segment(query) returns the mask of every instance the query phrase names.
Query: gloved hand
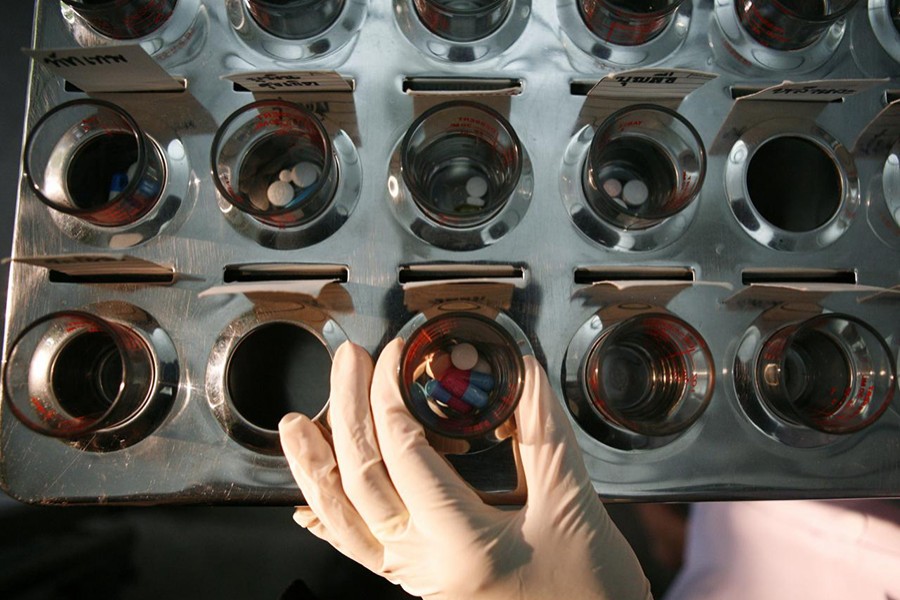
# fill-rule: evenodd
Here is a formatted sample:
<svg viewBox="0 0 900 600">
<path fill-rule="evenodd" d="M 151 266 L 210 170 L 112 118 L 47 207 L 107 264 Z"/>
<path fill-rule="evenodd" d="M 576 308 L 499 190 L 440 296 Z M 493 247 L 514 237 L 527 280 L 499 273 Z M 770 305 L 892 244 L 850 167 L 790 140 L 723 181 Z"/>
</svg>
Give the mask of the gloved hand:
<svg viewBox="0 0 900 600">
<path fill-rule="evenodd" d="M 280 423 L 281 441 L 292 471 L 309 506 L 297 508 L 294 520 L 351 558 L 402 587 L 411 594 L 429 599 L 650 599 L 649 585 L 633 552 L 610 519 L 592 487 L 571 427 L 540 365 L 531 357 L 525 357 L 524 391 L 515 414 L 520 454 L 529 496 L 523 508 L 512 511 L 486 505 L 427 441 L 422 427 L 404 405 L 399 387 L 398 370 L 403 341 L 395 340 L 384 349 L 373 374 L 372 360 L 364 349 L 346 342 L 335 354 L 331 379 L 330 415 L 333 441 L 304 415 L 288 414 Z"/>
</svg>

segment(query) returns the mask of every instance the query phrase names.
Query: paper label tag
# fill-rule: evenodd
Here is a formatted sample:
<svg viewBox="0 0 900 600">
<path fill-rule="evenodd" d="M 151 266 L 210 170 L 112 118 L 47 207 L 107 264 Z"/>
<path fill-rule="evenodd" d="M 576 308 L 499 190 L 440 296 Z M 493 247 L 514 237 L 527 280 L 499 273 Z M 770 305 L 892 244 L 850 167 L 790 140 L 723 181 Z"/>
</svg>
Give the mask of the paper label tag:
<svg viewBox="0 0 900 600">
<path fill-rule="evenodd" d="M 411 283 L 403 285 L 406 306 L 412 311 L 418 312 L 440 305 L 477 305 L 505 309 L 511 305 L 513 293 L 517 286 L 507 281 L 475 279 L 476 280 L 461 280 L 433 281 L 425 283 Z"/>
<path fill-rule="evenodd" d="M 184 82 L 171 76 L 149 56 L 140 45 L 122 45 L 117 46 L 64 49 L 23 49 L 23 52 L 55 74 L 65 79 L 85 92 L 176 91 L 184 90 Z"/>
<path fill-rule="evenodd" d="M 861 132 L 854 145 L 854 152 L 864 156 L 871 156 L 885 154 L 900 140 L 900 99 L 892 102 L 879 113 Z"/>
<path fill-rule="evenodd" d="M 830 102 L 840 100 L 844 98 L 869 89 L 888 80 L 865 79 L 855 80 L 822 80 L 797 83 L 786 81 L 781 84 L 764 89 L 758 92 L 739 99 L 739 101 L 757 101 L 762 100 L 816 102 Z"/>
<path fill-rule="evenodd" d="M 8 259 L 12 262 L 22 263 L 57 271 L 73 277 L 131 275 L 161 276 L 173 274 L 172 268 L 145 260 L 126 255 L 88 254 L 81 255 L 62 255 L 29 257 Z"/>
<path fill-rule="evenodd" d="M 250 72 L 240 73 L 224 76 L 224 79 L 229 80 L 251 92 L 352 92 L 355 87 L 354 81 L 344 77 L 335 71 L 279 71 L 275 72 Z"/>
<path fill-rule="evenodd" d="M 273 281 L 263 282 L 238 283 L 215 286 L 199 293 L 198 297 L 202 298 L 211 296 L 261 293 L 266 292 L 272 293 L 305 295 L 314 298 L 318 297 L 325 286 L 339 281 L 335 279 L 323 279 L 321 280 L 311 280 L 280 282 Z"/>
<path fill-rule="evenodd" d="M 718 76 L 713 73 L 684 69 L 638 69 L 608 75 L 596 84 L 587 94 L 591 97 L 607 97 L 611 99 L 633 99 L 637 98 L 651 100 L 668 98 L 681 100 L 695 90 Z"/>
</svg>

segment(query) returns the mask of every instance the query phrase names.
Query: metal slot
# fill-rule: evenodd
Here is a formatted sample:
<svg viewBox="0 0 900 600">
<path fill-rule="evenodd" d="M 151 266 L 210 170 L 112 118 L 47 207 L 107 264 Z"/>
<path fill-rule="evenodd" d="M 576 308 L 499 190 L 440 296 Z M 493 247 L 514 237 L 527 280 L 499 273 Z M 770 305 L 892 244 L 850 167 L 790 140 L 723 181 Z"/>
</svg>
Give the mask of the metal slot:
<svg viewBox="0 0 900 600">
<path fill-rule="evenodd" d="M 598 83 L 596 80 L 574 80 L 570 82 L 570 94 L 574 96 L 587 96 L 590 92 Z"/>
<path fill-rule="evenodd" d="M 51 269 L 48 274 L 49 282 L 54 283 L 81 284 L 159 284 L 166 285 L 173 284 L 176 278 L 174 270 L 162 273 L 145 273 L 141 272 L 125 273 L 83 273 L 73 274 Z"/>
<path fill-rule="evenodd" d="M 427 95 L 451 93 L 462 94 L 467 93 L 509 95 L 518 95 L 522 93 L 524 86 L 523 80 L 516 78 L 464 78 L 442 77 L 406 77 L 402 83 L 402 91 L 407 94 L 414 95 Z"/>
<path fill-rule="evenodd" d="M 186 91 L 187 87 L 187 80 L 184 78 L 175 78 L 180 87 L 175 90 L 171 89 L 159 90 L 122 90 L 122 92 L 131 94 L 176 93 L 182 93 Z M 64 83 L 64 91 L 70 93 L 86 93 L 82 89 L 67 80 Z"/>
<path fill-rule="evenodd" d="M 900 89 L 895 89 L 891 90 L 885 90 L 884 95 L 884 104 L 886 105 L 896 101 L 900 98 Z"/>
<path fill-rule="evenodd" d="M 224 269 L 223 279 L 224 283 L 248 282 L 330 280 L 340 283 L 347 283 L 349 279 L 349 269 L 346 265 L 328 264 L 265 263 L 227 265 Z"/>
<path fill-rule="evenodd" d="M 855 285 L 857 281 L 857 274 L 855 270 L 849 269 L 805 269 L 778 268 L 774 269 L 743 269 L 742 274 L 742 284 L 747 285 L 801 283 L 834 284 L 844 284 Z"/>
<path fill-rule="evenodd" d="M 525 280 L 525 268 L 521 266 L 502 264 L 476 264 L 454 263 L 450 264 L 404 265 L 399 268 L 398 280 L 400 284 L 417 283 L 448 280 L 487 279 Z"/>
<path fill-rule="evenodd" d="M 681 281 L 691 283 L 695 281 L 695 271 L 689 267 L 622 267 L 610 266 L 608 267 L 585 267 L 575 269 L 574 280 L 575 284 L 586 285 L 614 281 Z"/>
</svg>

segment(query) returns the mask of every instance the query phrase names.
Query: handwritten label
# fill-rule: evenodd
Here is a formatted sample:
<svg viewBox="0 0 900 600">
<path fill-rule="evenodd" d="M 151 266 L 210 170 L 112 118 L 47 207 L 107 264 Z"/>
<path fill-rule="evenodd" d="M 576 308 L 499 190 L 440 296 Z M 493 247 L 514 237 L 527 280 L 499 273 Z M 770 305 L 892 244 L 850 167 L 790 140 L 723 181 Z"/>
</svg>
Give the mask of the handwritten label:
<svg viewBox="0 0 900 600">
<path fill-rule="evenodd" d="M 631 99 L 638 98 L 652 99 L 667 98 L 682 99 L 695 90 L 718 76 L 712 73 L 683 69 L 638 69 L 609 75 L 597 83 L 587 94 L 592 97 L 625 98 Z"/>
<path fill-rule="evenodd" d="M 123 46 L 80 48 L 72 49 L 22 49 L 32 59 L 85 92 L 179 91 L 184 89 L 183 81 L 172 77 L 149 56 L 140 45 L 121 45 Z"/>
<path fill-rule="evenodd" d="M 764 89 L 754 94 L 741 98 L 741 101 L 773 100 L 813 102 L 830 102 L 840 100 L 846 97 L 869 89 L 885 81 L 872 79 L 854 80 L 847 80 L 811 81 L 798 83 L 787 81 L 775 86 Z"/>
<path fill-rule="evenodd" d="M 861 132 L 854 145 L 854 152 L 864 156 L 873 156 L 886 155 L 900 139 L 900 99 L 892 102 L 875 116 L 871 122 Z"/>
<path fill-rule="evenodd" d="M 251 72 L 234 74 L 223 77 L 251 92 L 352 92 L 356 86 L 351 78 L 346 78 L 334 71 L 283 71 L 279 72 Z"/>
</svg>

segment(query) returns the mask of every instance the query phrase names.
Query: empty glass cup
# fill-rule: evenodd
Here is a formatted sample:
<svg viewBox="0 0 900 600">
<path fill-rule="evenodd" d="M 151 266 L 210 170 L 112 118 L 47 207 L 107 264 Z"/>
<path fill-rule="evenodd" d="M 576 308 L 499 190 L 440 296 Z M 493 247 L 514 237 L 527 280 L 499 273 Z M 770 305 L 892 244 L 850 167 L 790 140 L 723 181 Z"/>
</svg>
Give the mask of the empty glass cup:
<svg viewBox="0 0 900 600">
<path fill-rule="evenodd" d="M 582 183 L 589 205 L 604 220 L 622 229 L 642 229 L 653 226 L 685 209 L 699 193 L 705 175 L 706 159 L 703 143 L 693 126 L 674 111 L 655 105 L 633 105 L 613 113 L 596 129 L 583 170 Z"/>
<path fill-rule="evenodd" d="M 147 404 L 153 391 L 156 376 L 153 355 L 141 337 L 126 326 L 80 311 L 66 311 L 52 314 L 32 324 L 14 341 L 4 372 L 4 385 L 11 410 L 28 427 L 43 434 L 73 439 L 130 421 Z"/>
<path fill-rule="evenodd" d="M 243 0 L 249 13 L 261 28 L 275 36 L 287 39 L 306 39 L 321 34 L 334 24 L 343 10 L 346 0 Z"/>
<path fill-rule="evenodd" d="M 758 390 L 766 404 L 782 418 L 826 433 L 841 434 L 857 431 L 873 423 L 888 408 L 895 389 L 895 376 L 890 352 L 881 337 L 867 325 L 852 317 L 827 313 L 780 329 L 764 343 L 756 363 L 756 377 Z"/>
<path fill-rule="evenodd" d="M 177 0 L 62 0 L 94 29 L 101 34 L 113 39 L 126 40 L 141 38 L 155 31 L 169 19 L 174 11 Z"/>
<path fill-rule="evenodd" d="M 161 153 L 128 113 L 111 103 L 97 100 L 76 100 L 58 106 L 39 120 L 29 133 L 24 150 L 24 169 L 26 177 L 38 198 L 53 209 L 78 217 L 99 226 L 119 226 L 134 222 L 148 212 L 157 202 L 164 186 L 166 173 Z"/>
<path fill-rule="evenodd" d="M 517 187 L 522 170 L 522 149 L 518 138 L 509 123 L 499 114 L 488 107 L 471 102 L 458 101 L 438 105 L 423 113 L 410 127 L 401 144 L 401 175 L 417 206 L 432 220 L 447 227 L 465 228 L 485 223 L 503 208 Z"/>
<path fill-rule="evenodd" d="M 757 42 L 771 49 L 787 51 L 800 49 L 809 46 L 818 39 L 823 32 L 852 8 L 857 0 L 735 0 L 735 7 L 741 25 Z"/>
<path fill-rule="evenodd" d="M 666 436 L 681 432 L 699 418 L 712 395 L 714 384 L 713 362 L 706 344 L 697 332 L 683 321 L 669 315 L 648 313 L 629 318 L 614 325 L 599 336 L 584 362 L 583 385 L 592 404 L 606 421 L 635 433 L 651 436 Z"/>
<path fill-rule="evenodd" d="M 470 42 L 486 37 L 498 28 L 505 20 L 513 4 L 513 0 L 414 0 L 413 4 L 420 19 L 427 28 L 440 37 L 457 42 Z"/>
<path fill-rule="evenodd" d="M 263 100 L 245 106 L 228 117 L 219 129 L 213 141 L 211 157 L 215 185 L 224 199 L 238 209 L 264 223 L 278 227 L 298 226 L 310 222 L 322 213 L 332 201 L 338 182 L 338 169 L 329 135 L 316 115 L 298 105 L 278 100 Z"/>
<path fill-rule="evenodd" d="M 410 323 L 416 328 L 407 335 L 401 334 L 406 340 L 400 367 L 400 387 L 404 400 L 411 412 L 432 434 L 432 442 L 440 449 L 454 448 L 454 443 L 441 444 L 441 438 L 468 441 L 463 445 L 466 452 L 483 449 L 500 440 L 496 431 L 512 414 L 522 393 L 524 372 L 523 351 L 531 353 L 521 332 L 517 341 L 508 329 L 519 330 L 508 317 L 499 312 L 493 319 L 480 312 L 461 311 L 444 313 L 430 318 L 421 315 Z"/>
<path fill-rule="evenodd" d="M 683 0 L 579 0 L 578 4 L 582 17 L 590 30 L 600 39 L 611 44 L 626 46 L 634 46 L 644 44 L 652 40 L 665 29 Z"/>
</svg>

